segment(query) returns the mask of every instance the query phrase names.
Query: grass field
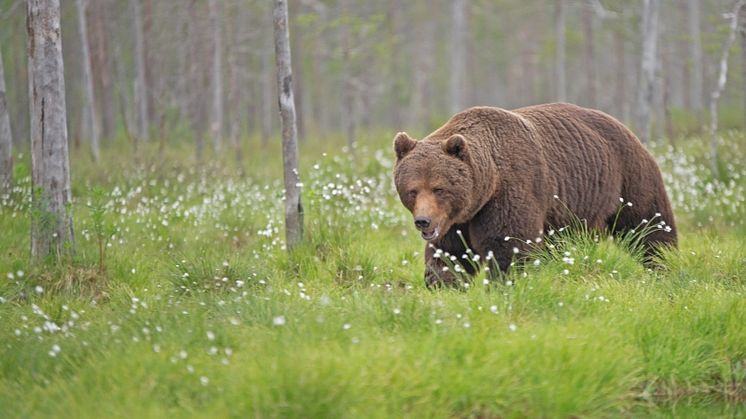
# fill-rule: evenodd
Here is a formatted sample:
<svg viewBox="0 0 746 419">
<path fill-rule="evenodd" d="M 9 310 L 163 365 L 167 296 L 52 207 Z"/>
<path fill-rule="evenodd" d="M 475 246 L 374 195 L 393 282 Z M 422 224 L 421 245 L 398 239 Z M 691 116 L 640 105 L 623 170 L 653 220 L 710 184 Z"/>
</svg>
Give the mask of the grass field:
<svg viewBox="0 0 746 419">
<path fill-rule="evenodd" d="M 73 183 L 76 248 L 74 258 L 39 267 L 29 265 L 30 184 L 27 159 L 21 156 L 16 169 L 17 187 L 0 202 L 0 417 L 521 417 L 727 417 L 746 416 L 746 138 L 741 133 L 729 133 L 723 146 L 723 180 L 711 180 L 700 139 L 683 140 L 676 150 L 661 145 L 654 150 L 664 172 L 680 226 L 680 251 L 665 254 L 665 269 L 647 271 L 622 244 L 576 231 L 554 238 L 555 249 L 532 255 L 531 262 L 497 283 L 484 284 L 480 275 L 468 289 L 428 291 L 423 285 L 422 242 L 395 195 L 391 179 L 391 152 L 387 137 L 352 157 L 336 150 L 335 142 L 301 144 L 307 241 L 289 257 L 283 246 L 279 148 L 262 149 L 252 143 L 243 172 L 225 155 L 196 165 L 189 150 L 176 147 L 161 159 L 155 146 L 143 149 L 141 162 L 133 164 L 124 145 L 106 154 L 100 167 L 91 166 L 84 152 L 73 153 Z"/>
</svg>

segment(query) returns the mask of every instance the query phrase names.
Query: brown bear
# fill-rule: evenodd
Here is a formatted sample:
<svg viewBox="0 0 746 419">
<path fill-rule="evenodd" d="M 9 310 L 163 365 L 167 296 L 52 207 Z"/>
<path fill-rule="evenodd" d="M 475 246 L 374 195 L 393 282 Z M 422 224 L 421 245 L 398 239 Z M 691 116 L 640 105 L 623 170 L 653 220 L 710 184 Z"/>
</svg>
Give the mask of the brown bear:
<svg viewBox="0 0 746 419">
<path fill-rule="evenodd" d="M 600 111 L 562 103 L 524 107 L 512 111 L 491 107 L 473 107 L 455 115 L 441 127 L 418 142 L 401 131 L 393 139 L 396 158 L 394 170 L 395 184 L 402 203 L 414 215 L 414 223 L 427 243 L 425 281 L 427 285 L 455 283 L 457 277 L 446 270 L 437 248 L 460 259 L 468 248 L 483 258 L 490 255 L 502 271 L 506 271 L 514 257 L 523 255 L 549 229 L 569 225 L 575 216 L 592 229 L 606 229 L 621 233 L 637 228 L 641 223 L 653 223 L 654 229 L 642 239 L 646 255 L 651 256 L 659 246 L 676 246 L 677 236 L 674 217 L 657 164 L 635 135 L 616 119 Z M 475 274 L 475 266 L 463 262 L 459 268 L 471 274 Z"/>
</svg>

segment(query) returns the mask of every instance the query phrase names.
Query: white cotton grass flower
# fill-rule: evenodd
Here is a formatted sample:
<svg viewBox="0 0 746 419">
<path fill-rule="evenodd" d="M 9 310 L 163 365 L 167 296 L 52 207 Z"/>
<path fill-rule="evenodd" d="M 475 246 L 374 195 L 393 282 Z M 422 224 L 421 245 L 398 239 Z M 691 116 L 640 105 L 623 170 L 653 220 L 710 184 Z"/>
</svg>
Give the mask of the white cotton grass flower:
<svg viewBox="0 0 746 419">
<path fill-rule="evenodd" d="M 276 326 L 283 326 L 286 324 L 286 320 L 285 316 L 281 315 L 277 316 L 276 315 L 273 319 L 273 325 Z"/>
</svg>

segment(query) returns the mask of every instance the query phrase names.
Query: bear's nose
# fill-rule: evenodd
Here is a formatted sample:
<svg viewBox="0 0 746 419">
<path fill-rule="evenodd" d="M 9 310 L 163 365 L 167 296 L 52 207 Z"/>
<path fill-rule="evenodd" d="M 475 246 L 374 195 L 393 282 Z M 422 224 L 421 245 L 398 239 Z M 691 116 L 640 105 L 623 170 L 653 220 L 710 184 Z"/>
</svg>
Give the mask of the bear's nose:
<svg viewBox="0 0 746 419">
<path fill-rule="evenodd" d="M 427 217 L 416 217 L 414 222 L 416 227 L 421 230 L 429 227 L 431 223 L 431 219 Z"/>
</svg>

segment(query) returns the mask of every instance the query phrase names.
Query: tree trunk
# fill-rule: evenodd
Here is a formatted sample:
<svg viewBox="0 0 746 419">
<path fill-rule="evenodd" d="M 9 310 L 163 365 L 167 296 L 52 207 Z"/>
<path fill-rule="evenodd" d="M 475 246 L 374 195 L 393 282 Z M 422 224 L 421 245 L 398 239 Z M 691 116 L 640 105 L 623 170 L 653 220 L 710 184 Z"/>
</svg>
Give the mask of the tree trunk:
<svg viewBox="0 0 746 419">
<path fill-rule="evenodd" d="M 109 0 L 98 0 L 91 3 L 93 7 L 93 36 L 91 42 L 91 60 L 92 72 L 95 82 L 95 92 L 97 92 L 98 106 L 101 111 L 101 123 L 100 138 L 111 140 L 114 136 L 116 129 L 116 123 L 113 92 L 112 67 L 112 59 L 109 50 L 110 46 L 109 39 L 108 8 L 112 6 Z"/>
<path fill-rule="evenodd" d="M 655 82 L 656 57 L 657 37 L 657 27 L 659 0 L 643 0 L 642 23 L 643 44 L 642 47 L 640 81 L 639 81 L 637 101 L 637 129 L 640 134 L 640 138 L 644 144 L 650 143 L 652 122 L 651 117 L 652 106 L 654 98 Z"/>
<path fill-rule="evenodd" d="M 229 103 L 229 135 L 234 150 L 236 162 L 241 170 L 243 163 L 243 153 L 241 141 L 241 113 L 240 88 L 240 76 L 239 78 L 240 67 L 234 54 L 229 59 L 229 85 L 228 99 Z"/>
<path fill-rule="evenodd" d="M 715 89 L 711 92 L 710 109 L 710 133 L 711 137 L 710 146 L 710 162 L 712 173 L 715 178 L 720 178 L 718 163 L 718 135 L 717 131 L 718 127 L 718 102 L 727 82 L 728 62 L 730 49 L 735 41 L 738 26 L 740 9 L 746 5 L 746 0 L 739 0 L 729 16 L 730 19 L 728 36 L 722 46 L 719 67 L 718 76 Z"/>
<path fill-rule="evenodd" d="M 616 58 L 615 62 L 616 70 L 616 81 L 615 98 L 617 117 L 623 121 L 628 122 L 629 116 L 629 108 L 627 100 L 626 82 L 627 74 L 627 67 L 625 41 L 624 36 L 623 29 L 619 28 L 614 34 L 614 46 Z"/>
<path fill-rule="evenodd" d="M 30 131 L 32 155 L 33 211 L 31 233 L 31 250 L 33 259 L 40 260 L 51 254 L 57 257 L 72 251 L 73 237 L 73 223 L 70 209 L 71 197 L 67 133 L 64 77 L 60 25 L 60 0 L 28 0 L 27 14 L 30 116 Z"/>
<path fill-rule="evenodd" d="M 10 190 L 10 186 L 12 178 L 12 135 L 10 123 L 9 111 L 7 105 L 6 93 L 4 77 L 4 69 L 2 55 L 0 52 L 0 195 Z"/>
<path fill-rule="evenodd" d="M 94 96 L 94 85 L 93 81 L 86 21 L 86 12 L 87 0 L 76 0 L 76 7 L 78 15 L 79 25 L 79 32 L 81 47 L 83 78 L 85 93 L 85 97 L 83 109 L 84 123 L 90 140 L 92 157 L 94 161 L 98 161 L 100 157 L 99 134 L 99 125 Z"/>
<path fill-rule="evenodd" d="M 179 69 L 175 83 L 177 92 L 177 98 L 180 120 L 190 120 L 191 103 L 190 84 L 192 77 L 192 73 L 191 52 L 193 48 L 190 35 L 191 34 L 190 27 L 193 4 L 191 2 L 179 9 L 179 18 L 180 22 L 178 30 L 180 36 L 184 41 L 178 43 L 177 49 L 178 53 L 177 64 Z"/>
<path fill-rule="evenodd" d="M 555 21 L 556 54 L 555 58 L 556 98 L 558 102 L 567 102 L 566 81 L 566 35 L 565 0 L 556 0 Z"/>
<path fill-rule="evenodd" d="M 466 12 L 467 0 L 452 0 L 451 5 L 451 37 L 449 46 L 450 70 L 450 97 L 451 113 L 456 113 L 464 110 L 465 105 L 464 101 L 464 97 L 466 62 L 466 56 L 465 52 L 467 47 L 465 38 L 466 26 Z"/>
<path fill-rule="evenodd" d="M 154 65 L 154 58 L 151 45 L 153 38 L 152 26 L 153 26 L 153 0 L 138 0 L 142 2 L 142 23 L 143 45 L 144 77 L 145 92 L 147 99 L 147 125 L 149 128 L 157 123 L 158 117 L 156 102 L 157 98 L 153 73 Z"/>
<path fill-rule="evenodd" d="M 298 168 L 297 130 L 292 86 L 291 55 L 289 43 L 287 0 L 275 0 L 273 14 L 276 64 L 277 68 L 277 86 L 279 97 L 279 104 L 282 127 L 283 159 L 284 172 L 286 240 L 288 249 L 294 248 L 302 239 L 303 233 L 303 208 L 301 200 L 301 187 Z"/>
<path fill-rule="evenodd" d="M 222 4 L 220 0 L 208 0 L 209 14 L 209 20 L 212 54 L 211 84 L 212 96 L 212 101 L 210 127 L 210 134 L 212 138 L 214 151 L 218 152 L 221 150 L 223 131 L 223 121 L 224 117 L 223 106 L 223 89 L 222 66 L 222 44 L 220 15 L 219 4 Z"/>
<path fill-rule="evenodd" d="M 135 97 L 138 119 L 138 131 L 137 135 L 139 141 L 148 141 L 149 131 L 148 94 L 147 90 L 146 69 L 146 62 L 141 9 L 140 0 L 130 0 L 132 6 L 134 18 L 133 21 L 134 28 L 135 48 L 134 52 L 136 64 Z"/>
<path fill-rule="evenodd" d="M 412 86 L 412 91 L 408 105 L 409 112 L 407 124 L 414 129 L 428 131 L 430 127 L 430 122 L 427 117 L 430 106 L 430 82 L 434 60 L 436 23 L 429 19 L 424 18 L 429 12 L 427 4 L 419 1 L 415 7 L 414 11 L 418 25 L 413 35 L 411 50 L 406 52 L 413 58 L 411 66 L 412 72 L 411 82 Z"/>
<path fill-rule="evenodd" d="M 700 10 L 700 0 L 688 0 L 687 5 L 688 10 L 689 50 L 689 61 L 691 64 L 689 94 L 692 111 L 696 113 L 699 118 L 701 116 L 703 95 L 703 68 L 702 63 L 703 57 L 701 41 Z"/>
<path fill-rule="evenodd" d="M 582 16 L 584 39 L 584 52 L 587 88 L 587 95 L 586 99 L 589 106 L 593 108 L 597 107 L 597 88 L 596 69 L 595 50 L 594 37 L 595 15 L 592 3 L 588 2 L 582 6 Z"/>
</svg>

